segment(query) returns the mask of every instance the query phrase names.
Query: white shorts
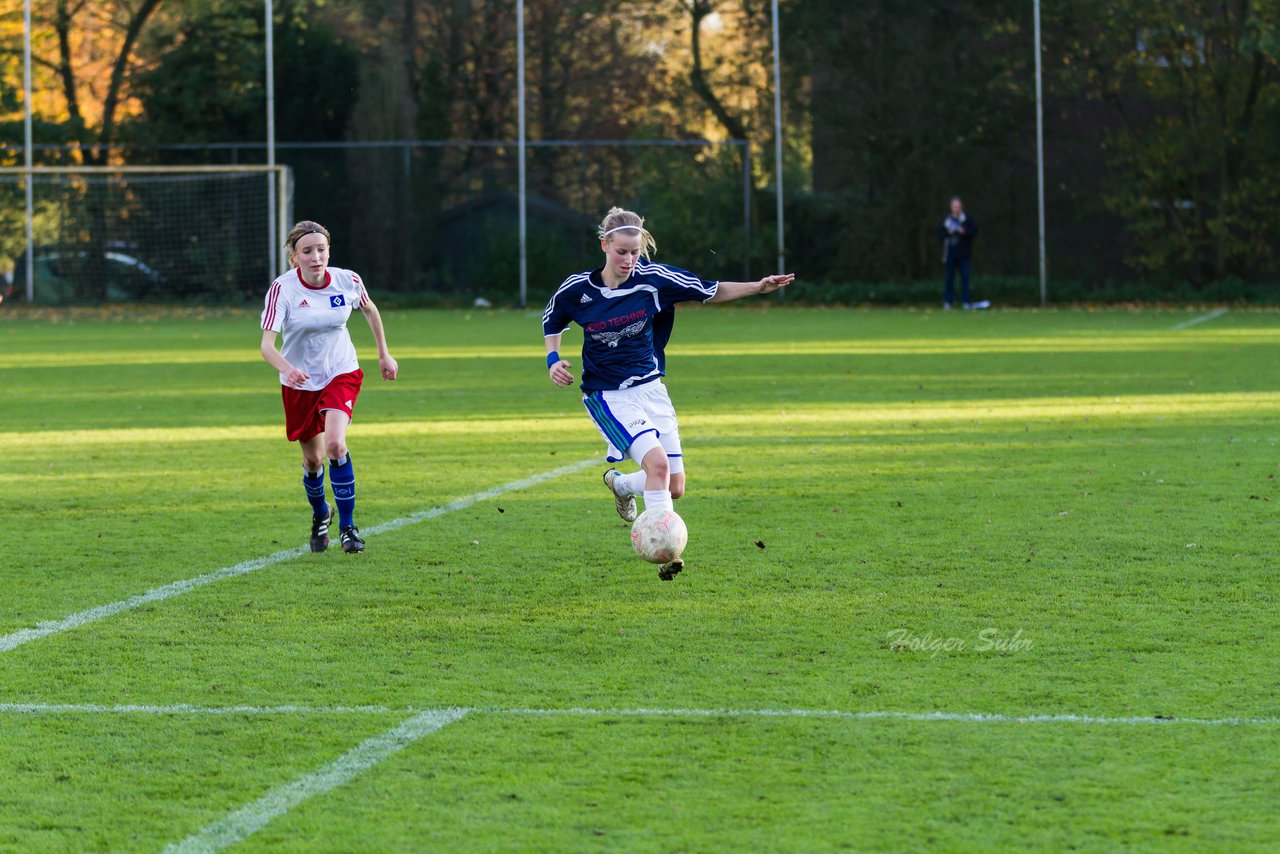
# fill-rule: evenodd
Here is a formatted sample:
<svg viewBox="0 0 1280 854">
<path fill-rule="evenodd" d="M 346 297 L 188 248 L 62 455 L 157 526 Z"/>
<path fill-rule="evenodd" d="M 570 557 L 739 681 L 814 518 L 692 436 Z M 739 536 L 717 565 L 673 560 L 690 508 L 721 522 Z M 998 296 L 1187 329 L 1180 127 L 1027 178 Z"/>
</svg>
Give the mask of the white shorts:
<svg viewBox="0 0 1280 854">
<path fill-rule="evenodd" d="M 663 447 L 668 455 L 671 474 L 683 472 L 683 465 L 677 417 L 665 385 L 659 379 L 637 386 L 620 390 L 593 391 L 583 396 L 583 404 L 607 443 L 606 459 L 610 462 L 619 462 L 628 456 L 639 463 L 647 453 L 656 447 Z"/>
</svg>

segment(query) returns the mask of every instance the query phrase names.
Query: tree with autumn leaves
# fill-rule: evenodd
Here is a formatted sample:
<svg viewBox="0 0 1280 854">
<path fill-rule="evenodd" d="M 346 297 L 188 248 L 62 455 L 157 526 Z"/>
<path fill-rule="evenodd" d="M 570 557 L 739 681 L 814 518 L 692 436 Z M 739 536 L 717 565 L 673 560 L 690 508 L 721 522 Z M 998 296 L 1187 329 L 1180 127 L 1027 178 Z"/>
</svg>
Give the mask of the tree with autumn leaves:
<svg viewBox="0 0 1280 854">
<path fill-rule="evenodd" d="M 1022 0 L 958 5 L 937 0 L 782 0 L 790 258 L 811 280 L 915 280 L 937 275 L 932 223 L 947 194 L 961 192 L 985 223 L 979 266 L 987 272 L 1031 273 L 1036 265 L 1030 5 Z M 1257 280 L 1280 274 L 1274 248 L 1280 235 L 1280 167 L 1269 155 L 1280 132 L 1280 13 L 1272 0 L 1084 0 L 1045 7 L 1044 46 L 1051 262 L 1057 275 L 1096 279 L 1127 276 L 1199 286 L 1234 276 Z M 747 138 L 752 145 L 758 263 L 767 259 L 773 171 L 768 0 L 528 0 L 526 7 L 530 139 Z M 90 164 L 155 154 L 113 152 L 112 145 L 256 141 L 262 136 L 261 4 L 254 0 L 38 0 L 35 31 L 37 136 L 67 148 L 41 157 Z M 509 140 L 515 136 L 515 0 L 278 0 L 276 25 L 278 118 L 283 140 Z M 344 224 L 353 238 L 387 255 L 390 226 L 376 212 L 414 210 L 410 230 L 427 240 L 438 213 L 461 195 L 509 185 L 511 152 L 479 146 L 418 150 L 408 183 L 395 160 L 363 150 L 313 168 L 369 212 Z M 539 197 L 589 213 L 634 186 L 679 202 L 680 189 L 732 178 L 740 151 L 659 160 L 622 149 L 532 148 L 530 186 Z M 19 149 L 21 3 L 2 0 L 0 15 L 0 125 L 11 163 Z M 677 254 L 698 223 L 737 216 L 712 204 L 666 213 Z M 744 237 L 726 228 L 713 248 Z"/>
</svg>

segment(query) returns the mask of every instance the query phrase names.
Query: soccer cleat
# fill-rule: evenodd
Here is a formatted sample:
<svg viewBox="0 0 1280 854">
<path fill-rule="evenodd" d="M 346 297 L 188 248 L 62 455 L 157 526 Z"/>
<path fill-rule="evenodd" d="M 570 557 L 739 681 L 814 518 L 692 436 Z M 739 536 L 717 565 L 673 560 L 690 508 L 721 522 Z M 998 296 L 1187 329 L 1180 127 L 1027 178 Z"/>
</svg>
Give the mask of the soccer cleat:
<svg viewBox="0 0 1280 854">
<path fill-rule="evenodd" d="M 633 522 L 637 517 L 637 504 L 634 496 L 623 497 L 618 495 L 614 486 L 616 479 L 622 475 L 615 469 L 610 469 L 604 473 L 603 478 L 606 485 L 614 494 L 617 513 L 624 521 Z"/>
<path fill-rule="evenodd" d="M 668 563 L 660 565 L 658 576 L 661 580 L 667 581 L 671 580 L 679 573 L 683 570 L 685 564 L 681 558 L 678 558 Z"/>
<path fill-rule="evenodd" d="M 330 540 L 328 532 L 334 516 L 334 507 L 326 504 L 327 514 L 322 518 L 313 517 L 311 529 L 310 546 L 312 552 L 324 552 L 328 547 Z"/>
<path fill-rule="evenodd" d="M 364 540 L 359 536 L 358 529 L 354 526 L 347 526 L 340 529 L 340 538 L 342 550 L 346 553 L 358 553 L 363 551 L 365 547 Z"/>
</svg>

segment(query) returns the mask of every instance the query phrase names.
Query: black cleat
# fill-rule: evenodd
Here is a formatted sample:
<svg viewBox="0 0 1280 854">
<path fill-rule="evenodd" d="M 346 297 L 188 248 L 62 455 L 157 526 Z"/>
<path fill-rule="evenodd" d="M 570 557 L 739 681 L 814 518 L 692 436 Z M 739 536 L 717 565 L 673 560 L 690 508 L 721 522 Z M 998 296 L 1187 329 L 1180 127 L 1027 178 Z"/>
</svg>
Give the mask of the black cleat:
<svg viewBox="0 0 1280 854">
<path fill-rule="evenodd" d="M 365 541 L 359 536 L 357 527 L 351 526 L 347 526 L 340 529 L 340 538 L 342 550 L 347 553 L 358 553 L 363 551 L 365 547 Z"/>
<path fill-rule="evenodd" d="M 334 506 L 326 504 L 327 514 L 321 518 L 313 517 L 310 541 L 311 552 L 324 552 L 328 547 L 330 540 L 328 532 L 334 516 Z"/>
<path fill-rule="evenodd" d="M 671 580 L 682 571 L 685 565 L 681 558 L 677 558 L 670 562 L 660 565 L 658 576 L 661 580 L 667 581 Z"/>
</svg>

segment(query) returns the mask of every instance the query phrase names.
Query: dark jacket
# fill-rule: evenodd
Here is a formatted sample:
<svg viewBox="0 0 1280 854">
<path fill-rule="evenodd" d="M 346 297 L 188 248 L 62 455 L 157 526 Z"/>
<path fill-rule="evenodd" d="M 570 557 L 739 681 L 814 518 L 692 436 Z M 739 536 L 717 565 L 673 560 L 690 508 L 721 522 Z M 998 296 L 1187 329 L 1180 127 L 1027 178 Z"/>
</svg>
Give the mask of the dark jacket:
<svg viewBox="0 0 1280 854">
<path fill-rule="evenodd" d="M 960 261 L 969 259 L 972 254 L 972 243 L 978 234 L 978 226 L 975 219 L 967 213 L 963 214 L 962 230 L 954 234 L 948 234 L 947 223 L 951 218 L 949 214 L 938 227 L 937 233 L 944 243 L 942 259 L 944 263 L 948 261 Z"/>
</svg>

